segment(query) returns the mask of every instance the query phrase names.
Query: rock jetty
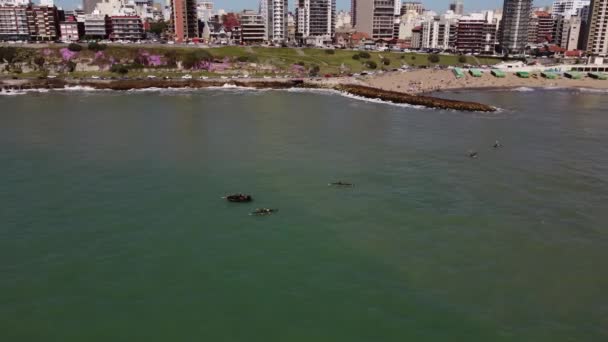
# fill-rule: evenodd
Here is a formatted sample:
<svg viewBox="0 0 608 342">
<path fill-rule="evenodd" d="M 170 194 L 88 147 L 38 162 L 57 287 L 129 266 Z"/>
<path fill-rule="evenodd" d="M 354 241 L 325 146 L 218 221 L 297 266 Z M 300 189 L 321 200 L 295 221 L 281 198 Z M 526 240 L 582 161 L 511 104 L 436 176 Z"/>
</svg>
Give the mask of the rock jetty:
<svg viewBox="0 0 608 342">
<path fill-rule="evenodd" d="M 408 104 L 413 105 L 439 109 L 447 109 L 463 111 L 495 112 L 496 108 L 488 105 L 472 102 L 452 100 L 420 95 L 413 95 L 370 87 L 358 85 L 342 84 L 334 87 L 334 89 L 358 96 L 386 101 L 396 103 Z"/>
</svg>

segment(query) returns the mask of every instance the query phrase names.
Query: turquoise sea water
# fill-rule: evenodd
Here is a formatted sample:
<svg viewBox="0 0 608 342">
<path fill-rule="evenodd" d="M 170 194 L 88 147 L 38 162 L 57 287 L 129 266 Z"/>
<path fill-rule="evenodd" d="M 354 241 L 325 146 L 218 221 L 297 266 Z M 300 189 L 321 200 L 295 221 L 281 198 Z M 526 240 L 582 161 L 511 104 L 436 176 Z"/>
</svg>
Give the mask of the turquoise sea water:
<svg viewBox="0 0 608 342">
<path fill-rule="evenodd" d="M 494 104 L 503 109 L 496 115 L 428 110 L 366 102 L 328 94 L 273 91 L 212 90 L 193 92 L 59 92 L 0 97 L 0 341 L 564 341 L 607 341 L 608 333 L 608 95 L 559 92 L 493 92 L 442 95 Z M 219 197 L 232 192 L 248 192 L 256 198 L 253 204 L 228 204 Z M 252 217 L 247 214 L 257 207 L 279 208 L 277 216 Z M 354 189 L 330 188 L 327 183 L 339 180 L 355 182 Z M 467 158 L 468 150 L 479 151 L 479 159 Z M 491 149 L 497 138 L 505 148 Z"/>
</svg>

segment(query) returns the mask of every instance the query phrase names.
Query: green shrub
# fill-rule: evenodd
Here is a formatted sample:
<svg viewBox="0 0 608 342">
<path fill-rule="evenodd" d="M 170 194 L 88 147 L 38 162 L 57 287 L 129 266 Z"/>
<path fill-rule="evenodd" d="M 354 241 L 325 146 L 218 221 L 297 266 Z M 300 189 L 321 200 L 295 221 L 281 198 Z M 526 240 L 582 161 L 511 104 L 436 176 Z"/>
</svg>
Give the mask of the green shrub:
<svg viewBox="0 0 608 342">
<path fill-rule="evenodd" d="M 76 63 L 72 61 L 68 61 L 66 64 L 66 68 L 69 73 L 74 72 L 76 68 Z"/>
<path fill-rule="evenodd" d="M 237 56 L 237 61 L 240 62 L 244 63 L 249 61 L 249 60 L 248 56 L 239 56 L 238 58 Z"/>
<path fill-rule="evenodd" d="M 368 52 L 360 52 L 359 54 L 360 58 L 368 59 L 372 57 L 371 56 Z"/>
<path fill-rule="evenodd" d="M 168 50 L 164 55 L 166 62 L 167 67 L 174 68 L 177 66 L 177 54 L 175 50 Z"/>
<path fill-rule="evenodd" d="M 183 68 L 187 69 L 191 69 L 196 67 L 200 63 L 206 61 L 212 61 L 213 57 L 208 51 L 204 50 L 197 50 L 189 53 L 182 57 L 182 64 Z"/>
<path fill-rule="evenodd" d="M 367 61 L 365 64 L 366 67 L 370 69 L 376 69 L 377 67 L 377 63 L 373 61 Z"/>
<path fill-rule="evenodd" d="M 17 54 L 17 52 L 16 48 L 12 47 L 0 47 L 0 63 L 4 61 L 5 61 L 10 64 L 14 62 L 16 58 Z"/>
<path fill-rule="evenodd" d="M 459 63 L 463 63 L 463 64 L 467 62 L 467 58 L 465 56 L 461 55 L 458 59 Z"/>
<path fill-rule="evenodd" d="M 440 61 L 440 56 L 436 54 L 432 54 L 428 56 L 428 61 L 432 63 L 439 63 Z"/>
<path fill-rule="evenodd" d="M 74 43 L 70 43 L 68 46 L 68 50 L 72 51 L 73 52 L 78 52 L 83 50 L 81 49 L 83 49 L 81 45 Z"/>
<path fill-rule="evenodd" d="M 127 74 L 129 72 L 129 68 L 128 70 L 127 66 L 120 64 L 115 64 L 111 66 L 110 71 L 114 73 L 117 73 L 123 75 Z"/>
<path fill-rule="evenodd" d="M 385 59 L 382 59 L 382 63 L 386 66 L 390 65 L 391 64 L 391 60 L 387 58 L 383 58 Z"/>
<path fill-rule="evenodd" d="M 328 49 L 324 50 L 326 54 L 330 55 L 334 55 L 335 54 L 335 50 L 331 49 Z"/>
<path fill-rule="evenodd" d="M 88 49 L 92 51 L 97 52 L 105 50 L 107 47 L 108 46 L 104 44 L 100 44 L 97 42 L 92 42 L 88 44 Z"/>
<path fill-rule="evenodd" d="M 311 76 L 316 76 L 318 75 L 320 71 L 320 67 L 317 65 L 313 65 L 310 70 L 310 72 L 309 72 Z"/>
<path fill-rule="evenodd" d="M 352 59 L 355 60 L 360 60 L 360 55 L 358 54 L 356 54 L 352 56 Z"/>
<path fill-rule="evenodd" d="M 301 66 L 305 66 L 305 62 L 301 61 L 299 61 L 294 64 Z"/>
<path fill-rule="evenodd" d="M 40 56 L 36 57 L 35 57 L 33 62 L 37 65 L 40 70 L 44 65 L 46 61 L 44 57 Z"/>
</svg>

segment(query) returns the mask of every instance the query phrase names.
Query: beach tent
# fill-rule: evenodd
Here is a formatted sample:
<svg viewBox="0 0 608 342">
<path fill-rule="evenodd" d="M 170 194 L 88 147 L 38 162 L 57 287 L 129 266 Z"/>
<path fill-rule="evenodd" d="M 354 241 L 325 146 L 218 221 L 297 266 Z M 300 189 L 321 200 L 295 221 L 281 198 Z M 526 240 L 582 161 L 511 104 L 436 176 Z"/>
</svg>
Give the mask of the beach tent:
<svg viewBox="0 0 608 342">
<path fill-rule="evenodd" d="M 551 79 L 557 79 L 558 77 L 558 75 L 552 72 L 542 72 L 541 74 L 544 78 Z"/>
<path fill-rule="evenodd" d="M 469 72 L 473 77 L 482 77 L 483 74 L 481 70 L 477 69 L 470 69 Z"/>
<path fill-rule="evenodd" d="M 580 79 L 584 76 L 581 73 L 577 72 L 570 71 L 565 73 L 565 76 L 572 79 Z"/>
<path fill-rule="evenodd" d="M 593 73 L 589 73 L 589 76 L 594 79 L 601 80 L 606 80 L 608 79 L 608 75 L 604 74 L 605 73 L 595 72 L 591 72 Z"/>
<path fill-rule="evenodd" d="M 465 77 L 465 75 L 463 71 L 461 71 L 463 70 L 459 68 L 455 68 L 454 67 L 453 72 L 456 78 L 461 78 Z"/>
<path fill-rule="evenodd" d="M 530 73 L 525 71 L 520 71 L 516 73 L 517 76 L 521 78 L 528 78 L 530 77 Z"/>
<path fill-rule="evenodd" d="M 498 78 L 505 78 L 506 76 L 506 74 L 502 71 L 497 69 L 493 69 L 491 72 L 492 75 Z"/>
</svg>

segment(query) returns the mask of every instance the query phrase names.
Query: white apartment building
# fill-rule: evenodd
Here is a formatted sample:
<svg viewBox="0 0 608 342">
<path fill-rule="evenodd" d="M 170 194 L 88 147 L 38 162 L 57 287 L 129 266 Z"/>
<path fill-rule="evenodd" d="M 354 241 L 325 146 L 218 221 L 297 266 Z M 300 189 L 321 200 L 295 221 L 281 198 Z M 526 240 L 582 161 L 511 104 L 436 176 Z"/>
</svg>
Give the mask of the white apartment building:
<svg viewBox="0 0 608 342">
<path fill-rule="evenodd" d="M 301 39 L 305 39 L 312 36 L 327 36 L 330 38 L 334 36 L 336 24 L 336 0 L 298 0 L 296 11 L 296 38 Z"/>
<path fill-rule="evenodd" d="M 590 0 L 554 0 L 552 8 L 552 12 L 553 16 L 562 16 L 568 18 L 575 15 L 578 15 L 580 10 L 584 7 L 590 5 Z"/>
<path fill-rule="evenodd" d="M 287 41 L 288 37 L 288 0 L 261 0 L 260 5 L 260 12 L 264 17 L 266 32 L 269 41 L 279 43 Z"/>
<path fill-rule="evenodd" d="M 203 21 L 206 22 L 213 16 L 214 8 L 214 3 L 210 1 L 198 1 L 197 4 L 197 15 L 198 19 Z"/>
<path fill-rule="evenodd" d="M 433 19 L 424 21 L 422 24 L 422 28 L 421 47 L 424 49 L 450 49 L 455 43 L 455 39 L 457 26 L 457 22 L 453 19 L 439 18 L 433 18 Z"/>
<path fill-rule="evenodd" d="M 564 21 L 561 35 L 561 39 L 560 46 L 568 51 L 577 50 L 578 48 L 582 22 L 580 17 L 576 16 L 572 16 Z"/>
</svg>

